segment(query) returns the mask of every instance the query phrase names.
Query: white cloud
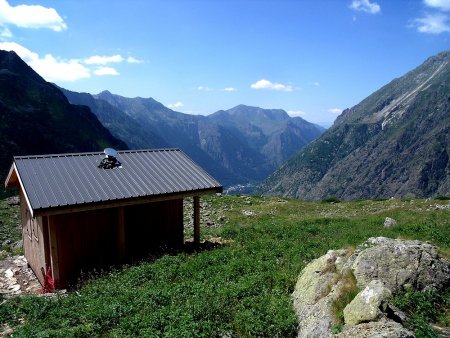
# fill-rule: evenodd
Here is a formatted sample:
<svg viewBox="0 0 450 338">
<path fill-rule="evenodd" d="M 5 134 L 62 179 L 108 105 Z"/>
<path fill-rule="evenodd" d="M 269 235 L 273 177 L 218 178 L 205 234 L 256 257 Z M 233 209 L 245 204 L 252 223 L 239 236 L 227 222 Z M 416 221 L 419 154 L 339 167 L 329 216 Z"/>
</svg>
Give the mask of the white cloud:
<svg viewBox="0 0 450 338">
<path fill-rule="evenodd" d="M 422 33 L 437 34 L 446 32 L 450 32 L 449 16 L 439 13 L 436 14 L 428 14 L 422 18 L 418 18 L 414 20 L 414 26 L 416 26 L 418 31 Z"/>
<path fill-rule="evenodd" d="M 42 57 L 17 43 L 13 42 L 0 42 L 0 49 L 11 51 L 15 51 L 23 60 L 46 80 L 51 82 L 62 81 L 75 81 L 84 78 L 89 78 L 91 75 L 90 70 L 80 63 L 80 61 L 75 59 L 69 60 L 61 60 L 56 58 L 49 54 Z"/>
<path fill-rule="evenodd" d="M 313 83 L 314 86 L 320 86 L 320 83 L 316 81 L 316 82 Z"/>
<path fill-rule="evenodd" d="M 168 105 L 168 107 L 172 109 L 176 108 L 180 108 L 184 106 L 184 104 L 182 102 L 178 101 L 178 102 L 171 104 Z"/>
<path fill-rule="evenodd" d="M 111 75 L 115 76 L 119 75 L 119 74 L 116 69 L 115 69 L 111 67 L 102 67 L 97 69 L 92 72 L 96 75 L 100 76 Z"/>
<path fill-rule="evenodd" d="M 228 92 L 233 92 L 237 90 L 236 88 L 232 87 L 227 87 L 222 90 Z"/>
<path fill-rule="evenodd" d="M 145 62 L 142 60 L 140 60 L 131 56 L 129 56 L 126 61 L 128 62 L 126 63 L 133 63 L 137 64 Z"/>
<path fill-rule="evenodd" d="M 76 60 L 58 60 L 50 54 L 46 54 L 44 58 L 40 58 L 32 61 L 28 63 L 33 69 L 48 81 L 52 82 L 59 81 L 66 81 L 70 82 L 78 80 L 84 78 L 90 78 L 90 71 Z"/>
<path fill-rule="evenodd" d="M 85 63 L 90 65 L 92 64 L 101 65 L 105 65 L 109 63 L 119 63 L 125 60 L 124 59 L 121 55 L 116 54 L 118 55 L 108 56 L 103 56 L 95 55 L 88 58 L 84 61 Z"/>
<path fill-rule="evenodd" d="M 30 51 L 30 50 L 14 42 L 4 42 L 0 43 L 0 49 L 8 51 L 13 51 L 26 62 L 28 62 L 39 58 L 38 54 Z"/>
<path fill-rule="evenodd" d="M 24 5 L 12 6 L 5 0 L 0 0 L 0 25 L 4 27 L 8 25 L 14 25 L 23 28 L 31 28 L 35 29 L 42 28 L 47 28 L 58 32 L 67 29 L 67 25 L 54 8 L 50 8 L 37 5 Z"/>
<path fill-rule="evenodd" d="M 450 11 L 450 0 L 424 0 L 424 4 L 427 6 L 431 7 L 436 8 L 443 11 Z"/>
<path fill-rule="evenodd" d="M 199 86 L 198 85 L 197 90 L 202 91 L 213 91 L 213 89 L 206 86 Z"/>
<path fill-rule="evenodd" d="M 329 113 L 336 114 L 341 114 L 343 110 L 344 109 L 336 108 L 331 108 L 327 110 Z"/>
<path fill-rule="evenodd" d="M 376 14 L 380 12 L 381 8 L 379 4 L 375 2 L 371 3 L 370 0 L 353 0 L 350 6 L 351 9 L 358 11 L 360 11 L 372 14 Z"/>
<path fill-rule="evenodd" d="M 0 39 L 7 39 L 12 37 L 12 34 L 10 30 L 6 27 L 1 27 L 0 25 Z"/>
<path fill-rule="evenodd" d="M 286 85 L 279 83 L 272 83 L 271 81 L 264 79 L 262 79 L 252 84 L 251 85 L 250 87 L 257 90 L 262 89 L 275 90 L 279 91 L 292 92 L 294 88 L 290 85 Z"/>
<path fill-rule="evenodd" d="M 298 117 L 307 115 L 307 113 L 303 111 L 299 110 L 295 111 L 287 111 L 288 115 L 292 117 Z"/>
</svg>

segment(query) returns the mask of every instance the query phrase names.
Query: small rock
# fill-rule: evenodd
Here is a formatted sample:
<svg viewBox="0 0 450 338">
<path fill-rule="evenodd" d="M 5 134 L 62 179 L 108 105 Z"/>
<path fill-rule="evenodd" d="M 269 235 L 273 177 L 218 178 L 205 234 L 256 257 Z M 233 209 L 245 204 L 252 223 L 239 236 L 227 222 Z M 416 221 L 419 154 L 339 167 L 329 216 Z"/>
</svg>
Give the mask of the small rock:
<svg viewBox="0 0 450 338">
<path fill-rule="evenodd" d="M 9 289 L 11 292 L 15 292 L 20 290 L 20 285 L 16 284 L 15 284 L 11 286 L 10 285 Z"/>
<path fill-rule="evenodd" d="M 388 228 L 397 224 L 397 221 L 395 219 L 388 217 L 386 217 L 384 223 L 384 227 L 387 228 Z"/>
<path fill-rule="evenodd" d="M 385 287 L 381 281 L 377 280 L 372 280 L 365 289 L 358 293 L 354 299 L 344 308 L 344 320 L 347 325 L 356 325 L 363 322 L 373 321 L 381 316 L 380 305 L 391 298 L 392 294 L 390 290 Z"/>
<path fill-rule="evenodd" d="M 13 250 L 14 249 L 21 249 L 23 246 L 23 242 L 24 241 L 20 240 L 16 242 L 12 245 Z"/>
<path fill-rule="evenodd" d="M 14 274 L 12 270 L 11 269 L 7 269 L 4 274 L 6 274 L 4 275 L 8 278 L 12 278 Z"/>
<path fill-rule="evenodd" d="M 255 216 L 256 214 L 254 211 L 250 210 L 243 210 L 242 213 L 243 215 L 251 217 L 249 216 Z"/>
<path fill-rule="evenodd" d="M 12 242 L 10 239 L 7 239 L 3 241 L 2 244 L 3 247 L 9 246 Z"/>
<path fill-rule="evenodd" d="M 7 199 L 7 204 L 10 206 L 14 206 L 19 205 L 20 201 L 19 197 L 18 196 L 14 196 Z"/>
<path fill-rule="evenodd" d="M 402 324 L 409 320 L 409 317 L 402 311 L 398 308 L 392 304 L 389 303 L 386 308 L 386 313 L 387 317 L 397 322 Z"/>
<path fill-rule="evenodd" d="M 24 256 L 18 256 L 18 258 L 14 260 L 13 261 L 14 264 L 20 267 L 26 266 L 27 265 L 27 261 L 25 260 Z"/>
</svg>

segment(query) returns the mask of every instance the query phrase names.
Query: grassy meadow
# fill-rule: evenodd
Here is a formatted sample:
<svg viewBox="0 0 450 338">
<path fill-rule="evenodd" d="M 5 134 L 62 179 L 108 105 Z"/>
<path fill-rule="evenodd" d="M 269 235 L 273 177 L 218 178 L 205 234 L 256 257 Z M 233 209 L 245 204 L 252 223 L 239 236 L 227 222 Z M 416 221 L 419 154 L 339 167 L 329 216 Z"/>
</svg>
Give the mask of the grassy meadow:
<svg viewBox="0 0 450 338">
<path fill-rule="evenodd" d="M 223 244 L 204 246 L 204 250 L 189 250 L 156 255 L 147 261 L 121 269 L 85 277 L 68 296 L 57 296 L 50 299 L 37 296 L 24 296 L 7 299 L 0 307 L 0 326 L 13 328 L 15 337 L 258 337 L 295 337 L 297 324 L 290 297 L 301 269 L 313 259 L 325 254 L 327 250 L 356 246 L 372 236 L 381 236 L 429 241 L 439 246 L 443 255 L 450 258 L 450 200 L 400 200 L 360 201 L 340 203 L 315 203 L 269 197 L 223 196 L 211 196 L 201 199 L 208 203 L 212 219 L 222 225 L 212 227 L 202 226 L 202 238 Z M 448 291 L 439 301 L 439 310 L 432 319 L 450 326 L 450 299 Z M 390 228 L 383 228 L 384 217 L 394 218 L 398 224 Z M 408 305 L 408 298 L 398 300 Z M 185 236 L 190 237 L 190 229 Z"/>
</svg>

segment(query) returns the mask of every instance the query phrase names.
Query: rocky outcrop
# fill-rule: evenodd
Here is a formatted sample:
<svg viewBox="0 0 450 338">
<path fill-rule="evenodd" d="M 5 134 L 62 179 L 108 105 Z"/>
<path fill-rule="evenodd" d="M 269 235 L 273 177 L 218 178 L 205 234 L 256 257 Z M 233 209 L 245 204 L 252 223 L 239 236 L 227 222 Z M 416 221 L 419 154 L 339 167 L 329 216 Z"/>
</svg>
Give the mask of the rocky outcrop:
<svg viewBox="0 0 450 338">
<path fill-rule="evenodd" d="M 401 324 L 391 320 L 382 319 L 375 322 L 370 322 L 364 323 L 354 326 L 346 326 L 343 331 L 338 334 L 329 336 L 335 338 L 414 338 L 415 336 L 413 333 L 405 329 Z"/>
<path fill-rule="evenodd" d="M 449 286 L 450 280 L 450 265 L 448 261 L 440 257 L 436 247 L 428 243 L 417 241 L 392 239 L 381 237 L 367 239 L 353 254 L 350 250 L 331 250 L 305 267 L 299 277 L 292 296 L 295 310 L 299 319 L 298 337 L 413 337 L 415 335 L 401 325 L 403 314 L 389 303 L 392 295 L 404 289 L 428 290 L 433 289 L 439 290 Z M 331 332 L 339 322 L 338 311 L 342 312 L 345 324 L 339 335 Z M 354 298 L 345 303 L 348 294 L 355 294 Z"/>
</svg>

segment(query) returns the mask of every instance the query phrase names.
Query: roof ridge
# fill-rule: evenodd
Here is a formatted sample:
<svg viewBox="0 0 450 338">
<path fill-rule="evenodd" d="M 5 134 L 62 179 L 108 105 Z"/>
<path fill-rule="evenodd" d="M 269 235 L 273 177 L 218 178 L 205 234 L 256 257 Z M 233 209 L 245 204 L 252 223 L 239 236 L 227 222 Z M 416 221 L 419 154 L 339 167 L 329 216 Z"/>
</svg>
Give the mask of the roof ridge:
<svg viewBox="0 0 450 338">
<path fill-rule="evenodd" d="M 50 154 L 30 155 L 14 156 L 14 160 L 28 159 L 51 158 L 68 157 L 85 156 L 100 155 L 104 155 L 104 151 L 99 151 L 95 152 L 88 152 L 70 153 Z M 156 152 L 179 151 L 182 149 L 176 148 L 157 148 L 153 149 L 147 149 L 125 150 L 120 150 L 117 152 L 118 154 L 129 153 L 133 153 Z"/>
</svg>

